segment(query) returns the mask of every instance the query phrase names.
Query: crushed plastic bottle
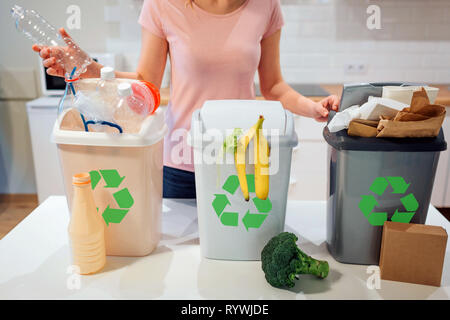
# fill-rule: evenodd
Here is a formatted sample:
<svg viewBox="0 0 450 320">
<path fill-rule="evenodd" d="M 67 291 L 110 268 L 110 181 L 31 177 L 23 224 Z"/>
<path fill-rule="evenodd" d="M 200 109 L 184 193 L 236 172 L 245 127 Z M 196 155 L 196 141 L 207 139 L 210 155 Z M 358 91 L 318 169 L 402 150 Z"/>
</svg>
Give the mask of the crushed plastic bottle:
<svg viewBox="0 0 450 320">
<path fill-rule="evenodd" d="M 149 109 L 146 103 L 142 100 L 133 95 L 133 91 L 129 83 L 121 83 L 118 87 L 118 94 L 120 99 L 115 109 L 114 118 L 115 122 L 120 125 L 125 133 L 139 133 L 141 125 L 143 121 L 149 114 Z"/>
<path fill-rule="evenodd" d="M 39 45 L 54 47 L 60 47 L 57 57 L 57 61 L 64 69 L 66 79 L 70 77 L 72 70 L 76 67 L 75 73 L 71 76 L 75 79 L 79 77 L 79 75 L 85 72 L 89 64 L 92 63 L 92 59 L 83 51 L 78 46 L 71 38 L 63 38 L 58 32 L 55 27 L 46 21 L 40 14 L 33 10 L 24 9 L 16 4 L 11 10 L 11 15 L 15 22 L 16 29 L 23 33 L 27 37 L 35 43 Z"/>
</svg>

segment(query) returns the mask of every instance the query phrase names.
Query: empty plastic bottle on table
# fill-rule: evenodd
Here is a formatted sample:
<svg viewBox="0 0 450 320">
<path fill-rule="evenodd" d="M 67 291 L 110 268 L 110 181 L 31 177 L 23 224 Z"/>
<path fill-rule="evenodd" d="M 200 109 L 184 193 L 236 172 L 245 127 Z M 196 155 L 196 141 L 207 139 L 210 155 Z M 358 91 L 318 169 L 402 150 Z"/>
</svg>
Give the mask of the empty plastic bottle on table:
<svg viewBox="0 0 450 320">
<path fill-rule="evenodd" d="M 120 99 L 115 109 L 114 118 L 116 123 L 122 127 L 124 133 L 139 133 L 141 125 L 143 121 L 150 113 L 150 109 L 147 103 L 134 95 L 130 83 L 121 83 L 118 87 L 118 94 Z"/>
<path fill-rule="evenodd" d="M 89 173 L 81 173 L 73 176 L 72 180 L 73 188 L 73 201 L 71 207 L 71 218 L 68 230 L 71 243 L 73 264 L 79 267 L 80 274 L 89 274 L 97 272 L 104 267 L 106 260 L 105 233 L 105 224 L 103 219 L 97 211 L 94 201 L 93 192 L 91 186 L 91 179 Z"/>
<path fill-rule="evenodd" d="M 38 13 L 33 10 L 28 10 L 16 5 L 11 10 L 11 15 L 15 22 L 15 27 L 36 44 L 52 47 L 60 47 L 57 57 L 58 63 L 62 66 L 65 71 L 65 75 L 66 79 L 70 78 L 72 70 L 76 67 L 76 70 L 72 76 L 75 80 L 79 75 L 85 72 L 88 65 L 92 63 L 92 59 L 74 43 L 72 39 L 68 38 L 63 38 L 58 32 L 56 28 L 49 23 Z"/>
</svg>

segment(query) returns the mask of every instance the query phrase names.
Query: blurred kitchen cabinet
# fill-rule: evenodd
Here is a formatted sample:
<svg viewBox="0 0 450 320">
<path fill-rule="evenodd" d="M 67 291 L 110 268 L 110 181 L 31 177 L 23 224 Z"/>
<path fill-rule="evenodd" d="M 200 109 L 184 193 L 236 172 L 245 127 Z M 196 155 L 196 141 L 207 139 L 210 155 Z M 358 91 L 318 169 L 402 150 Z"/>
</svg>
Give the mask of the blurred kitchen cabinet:
<svg viewBox="0 0 450 320">
<path fill-rule="evenodd" d="M 28 102 L 27 105 L 28 120 L 31 138 L 35 177 L 39 203 L 41 203 L 47 198 L 52 195 L 64 195 L 64 187 L 62 175 L 58 157 L 56 145 L 51 142 L 51 135 L 57 116 L 57 110 L 61 97 L 42 97 Z"/>
</svg>

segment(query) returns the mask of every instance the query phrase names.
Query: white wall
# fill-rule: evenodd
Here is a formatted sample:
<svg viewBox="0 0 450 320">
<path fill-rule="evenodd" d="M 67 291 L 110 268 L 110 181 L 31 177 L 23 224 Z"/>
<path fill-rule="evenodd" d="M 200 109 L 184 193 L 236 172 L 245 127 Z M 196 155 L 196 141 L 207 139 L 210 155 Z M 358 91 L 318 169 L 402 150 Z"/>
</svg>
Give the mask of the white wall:
<svg viewBox="0 0 450 320">
<path fill-rule="evenodd" d="M 359 81 L 380 81 L 391 80 L 422 81 L 432 83 L 450 83 L 450 0 L 281 0 L 286 23 L 282 33 L 281 58 L 283 73 L 287 81 L 309 83 L 337 83 Z M 69 5 L 76 4 L 81 8 L 81 30 L 68 31 L 87 52 L 115 52 L 124 54 L 124 70 L 134 70 L 139 55 L 140 28 L 136 21 L 143 0 L 0 0 L 0 119 L 0 193 L 34 193 L 35 189 L 33 168 L 25 102 L 40 95 L 38 80 L 38 58 L 30 49 L 31 43 L 17 32 L 9 16 L 9 9 L 16 3 L 38 11 L 56 26 L 64 26 L 67 18 L 66 10 Z M 367 15 L 365 11 L 369 4 L 378 4 L 382 11 L 382 30 L 368 31 L 365 25 Z M 355 62 L 364 64 L 367 69 L 365 73 L 358 75 L 345 74 L 344 65 Z"/>
<path fill-rule="evenodd" d="M 285 80 L 298 82 L 333 83 L 368 81 L 421 81 L 429 83 L 450 83 L 450 0 L 379 0 L 375 1 L 349 0 L 282 0 L 285 25 L 282 33 L 281 50 L 281 62 Z M 368 15 L 366 11 L 370 4 L 378 5 L 381 9 L 381 30 L 368 30 L 366 23 Z M 344 66 L 352 63 L 364 64 L 367 70 L 361 74 L 346 74 Z"/>
</svg>

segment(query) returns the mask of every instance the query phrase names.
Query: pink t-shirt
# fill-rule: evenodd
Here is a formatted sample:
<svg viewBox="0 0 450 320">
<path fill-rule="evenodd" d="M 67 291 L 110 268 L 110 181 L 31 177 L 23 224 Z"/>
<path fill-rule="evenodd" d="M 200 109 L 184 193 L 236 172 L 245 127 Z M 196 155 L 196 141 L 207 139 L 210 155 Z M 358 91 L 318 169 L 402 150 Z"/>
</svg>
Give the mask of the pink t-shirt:
<svg viewBox="0 0 450 320">
<path fill-rule="evenodd" d="M 284 24 L 279 0 L 248 0 L 239 8 L 229 14 L 221 15 L 209 13 L 194 4 L 193 8 L 185 6 L 186 0 L 145 0 L 138 22 L 153 34 L 168 41 L 171 66 L 172 67 L 170 100 L 166 114 L 166 120 L 170 133 L 165 137 L 164 158 L 164 165 L 184 170 L 193 171 L 193 153 L 186 140 L 193 111 L 201 107 L 206 100 L 229 99 L 254 99 L 254 77 L 260 61 L 261 51 L 261 40 L 279 30 Z"/>
</svg>

